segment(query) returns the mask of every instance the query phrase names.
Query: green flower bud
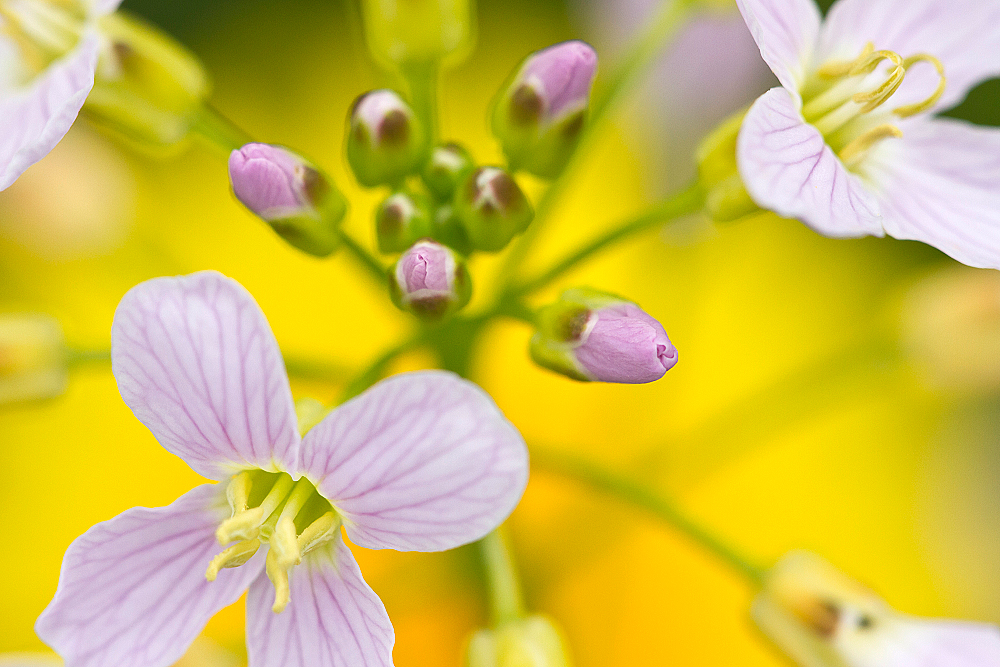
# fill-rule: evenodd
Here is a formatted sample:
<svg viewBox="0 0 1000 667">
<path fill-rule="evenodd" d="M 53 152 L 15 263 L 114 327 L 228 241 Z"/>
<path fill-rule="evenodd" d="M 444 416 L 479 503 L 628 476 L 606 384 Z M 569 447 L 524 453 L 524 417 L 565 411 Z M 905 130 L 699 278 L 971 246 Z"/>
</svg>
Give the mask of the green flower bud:
<svg viewBox="0 0 1000 667">
<path fill-rule="evenodd" d="M 449 66 L 458 63 L 468 54 L 474 41 L 474 4 L 469 0 L 361 0 L 367 44 L 376 61 L 389 68 L 423 65 L 444 60 Z"/>
<path fill-rule="evenodd" d="M 404 252 L 418 240 L 432 235 L 431 209 L 426 197 L 418 194 L 401 191 L 393 194 L 382 203 L 376 212 L 376 232 L 379 251 L 383 253 Z"/>
<path fill-rule="evenodd" d="M 209 79 L 199 60 L 183 46 L 158 29 L 119 11 L 100 19 L 100 29 L 108 43 L 98 61 L 94 86 L 87 99 L 84 108 L 98 123 L 140 145 L 156 149 L 174 146 L 186 138 L 201 112 L 201 108 L 210 91 Z"/>
<path fill-rule="evenodd" d="M 533 54 L 527 58 L 499 98 L 494 109 L 492 121 L 493 132 L 499 138 L 512 169 L 523 169 L 544 178 L 555 178 L 561 173 L 576 147 L 584 127 L 591 88 L 597 65 L 597 55 L 589 45 L 580 41 L 569 41 L 548 48 Z"/>
<path fill-rule="evenodd" d="M 364 186 L 373 187 L 385 184 L 394 185 L 400 183 L 404 177 L 418 171 L 424 157 L 425 140 L 424 129 L 408 104 L 391 90 L 376 90 L 360 96 L 353 105 L 346 140 L 348 160 L 359 182 Z"/>
<path fill-rule="evenodd" d="M 0 314 L 0 405 L 16 402 L 54 397 L 64 393 L 68 378 L 67 351 L 60 325 L 54 318 L 45 315 L 21 313 Z"/>
<path fill-rule="evenodd" d="M 434 148 L 421 173 L 422 179 L 430 191 L 441 201 L 449 201 L 460 183 L 469 175 L 474 168 L 474 164 L 470 154 L 464 147 L 455 143 L 449 143 Z"/>
<path fill-rule="evenodd" d="M 466 667 L 569 667 L 571 663 L 567 645 L 560 631 L 549 617 L 542 615 L 533 615 L 526 618 L 505 623 L 498 628 L 476 632 L 469 642 L 466 659 Z"/>
<path fill-rule="evenodd" d="M 390 295 L 397 307 L 408 311 L 425 320 L 437 320 L 464 307 L 471 298 L 471 284 L 466 267 L 460 257 L 449 248 L 430 240 L 424 240 L 417 243 L 400 257 L 390 276 Z"/>
<path fill-rule="evenodd" d="M 738 170 L 736 158 L 736 142 L 746 110 L 732 116 L 721 124 L 701 142 L 696 152 L 700 181 L 706 193 L 706 213 L 717 222 L 731 221 L 761 210 L 748 194 Z"/>
<path fill-rule="evenodd" d="M 468 176 L 455 195 L 455 210 L 464 227 L 473 248 L 490 252 L 502 250 L 515 235 L 525 230 L 533 218 L 534 212 L 531 205 L 511 175 L 497 167 L 481 167 Z"/>
</svg>

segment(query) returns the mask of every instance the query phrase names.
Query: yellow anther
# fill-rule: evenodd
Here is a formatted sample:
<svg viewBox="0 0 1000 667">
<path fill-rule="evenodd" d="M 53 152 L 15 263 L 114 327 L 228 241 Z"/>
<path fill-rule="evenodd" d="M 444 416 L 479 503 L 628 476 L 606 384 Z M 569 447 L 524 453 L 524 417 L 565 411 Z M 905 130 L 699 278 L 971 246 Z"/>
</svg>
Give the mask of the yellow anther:
<svg viewBox="0 0 1000 667">
<path fill-rule="evenodd" d="M 297 542 L 300 553 L 305 554 L 317 546 L 334 538 L 341 525 L 341 521 L 338 515 L 333 512 L 327 512 L 308 526 L 298 537 Z"/>
<path fill-rule="evenodd" d="M 850 166 L 866 151 L 872 146 L 883 139 L 892 137 L 899 138 L 903 136 L 902 130 L 890 124 L 882 124 L 871 129 L 852 140 L 844 148 L 839 151 L 838 155 L 845 165 Z"/>
<path fill-rule="evenodd" d="M 214 557 L 210 563 L 206 572 L 206 579 L 211 582 L 215 580 L 220 570 L 224 568 L 233 568 L 238 567 L 246 563 L 257 551 L 261 545 L 260 540 L 255 539 L 242 541 L 229 547 Z"/>
<path fill-rule="evenodd" d="M 908 117 L 924 111 L 930 108 L 940 99 L 944 92 L 947 84 L 943 63 L 939 59 L 929 54 L 922 53 L 907 57 L 903 62 L 903 67 L 907 69 L 918 62 L 926 62 L 932 64 L 935 68 L 939 76 L 939 82 L 937 88 L 927 99 L 922 102 L 903 106 L 897 108 L 892 112 L 901 117 Z"/>
<path fill-rule="evenodd" d="M 834 79 L 846 76 L 861 62 L 865 62 L 874 51 L 874 44 L 868 41 L 861 53 L 856 59 L 849 61 L 830 61 L 821 66 L 817 71 L 817 75 L 823 78 L 830 79 Z"/>
<path fill-rule="evenodd" d="M 278 522 L 270 541 L 270 549 L 275 555 L 277 564 L 287 569 L 301 562 L 301 554 L 299 549 L 295 526 L 292 519 L 285 517 Z"/>
<path fill-rule="evenodd" d="M 272 607 L 273 613 L 281 613 L 286 607 L 290 600 L 290 592 L 289 585 L 288 568 L 281 565 L 273 548 L 268 553 L 266 560 L 266 572 L 274 587 L 275 591 L 275 601 Z"/>
<path fill-rule="evenodd" d="M 880 106 L 894 94 L 902 83 L 905 77 L 906 70 L 904 66 L 902 57 L 894 52 L 882 50 L 872 53 L 867 60 L 856 67 L 850 74 L 854 75 L 871 73 L 883 59 L 890 61 L 894 66 L 883 83 L 872 91 L 855 93 L 851 98 L 855 103 L 863 105 L 859 113 L 867 113 Z"/>
<path fill-rule="evenodd" d="M 260 528 L 286 497 L 293 486 L 293 482 L 290 476 L 283 472 L 278 478 L 260 506 L 240 512 L 228 519 L 222 522 L 216 532 L 217 540 L 223 545 L 236 540 L 254 539 L 260 535 Z"/>
<path fill-rule="evenodd" d="M 244 471 L 232 477 L 227 487 L 227 499 L 232 511 L 232 516 L 247 510 L 252 482 L 251 476 L 249 471 Z"/>
</svg>

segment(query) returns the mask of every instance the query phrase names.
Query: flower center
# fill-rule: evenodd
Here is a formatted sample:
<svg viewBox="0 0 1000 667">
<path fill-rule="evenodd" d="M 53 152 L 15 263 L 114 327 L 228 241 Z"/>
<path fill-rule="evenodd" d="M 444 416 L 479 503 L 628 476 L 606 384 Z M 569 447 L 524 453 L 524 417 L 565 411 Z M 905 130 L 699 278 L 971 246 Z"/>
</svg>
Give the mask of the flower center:
<svg viewBox="0 0 1000 667">
<path fill-rule="evenodd" d="M 802 89 L 802 117 L 818 129 L 848 168 L 854 167 L 871 147 L 885 138 L 902 136 L 902 132 L 893 121 L 929 110 L 940 98 L 945 90 L 946 80 L 942 63 L 932 55 L 921 53 L 904 58 L 892 51 L 874 49 L 874 45 L 869 42 L 858 57 L 850 61 L 831 60 L 820 66 L 806 82 Z M 923 101 L 889 109 L 884 105 L 896 94 L 910 69 L 919 63 L 927 63 L 935 68 L 939 77 L 938 87 Z"/>
<path fill-rule="evenodd" d="M 230 546 L 213 558 L 206 572 L 207 581 L 214 581 L 220 569 L 238 567 L 246 563 L 265 542 L 270 546 L 266 560 L 266 572 L 275 588 L 274 613 L 281 613 L 290 601 L 288 573 L 292 567 L 300 563 L 302 555 L 337 537 L 342 520 L 330 504 L 304 476 L 295 482 L 288 473 L 270 473 L 260 470 L 249 470 L 233 476 L 225 490 L 233 515 L 218 526 L 216 536 L 220 544 Z"/>
<path fill-rule="evenodd" d="M 80 0 L 0 0 L 0 34 L 10 37 L 18 46 L 29 78 L 39 73 L 75 47 L 83 31 L 87 13 Z"/>
</svg>

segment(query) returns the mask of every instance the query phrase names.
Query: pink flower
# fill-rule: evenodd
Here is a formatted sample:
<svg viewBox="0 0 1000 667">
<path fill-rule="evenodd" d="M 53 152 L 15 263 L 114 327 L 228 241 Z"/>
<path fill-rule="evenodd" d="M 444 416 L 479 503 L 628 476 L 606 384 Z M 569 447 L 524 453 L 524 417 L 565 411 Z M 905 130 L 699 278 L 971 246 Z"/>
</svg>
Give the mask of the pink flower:
<svg viewBox="0 0 1000 667">
<path fill-rule="evenodd" d="M 994 0 L 838 0 L 824 22 L 812 0 L 737 0 L 762 55 L 782 84 L 761 96 L 745 116 L 737 143 L 738 166 L 746 188 L 757 204 L 783 216 L 798 218 L 822 234 L 835 237 L 889 236 L 924 241 L 971 266 L 1000 267 L 1000 131 L 932 115 L 957 103 L 980 81 L 1000 74 L 1000 4 Z"/>
<path fill-rule="evenodd" d="M 354 543 L 367 548 L 428 551 L 448 549 L 478 539 L 498 525 L 517 504 L 527 480 L 527 454 L 522 438 L 482 389 L 444 371 L 411 373 L 387 379 L 335 410 L 300 439 L 287 377 L 276 341 L 259 307 L 241 286 L 215 272 L 204 272 L 177 278 L 158 278 L 138 285 L 122 298 L 112 326 L 112 367 L 124 400 L 166 449 L 182 457 L 197 473 L 224 483 L 199 485 L 166 508 L 134 508 L 89 530 L 68 548 L 55 597 L 37 621 L 36 632 L 73 667 L 165 667 L 179 659 L 213 613 L 237 600 L 247 588 L 247 638 L 249 663 L 255 667 L 342 667 L 390 665 L 394 633 L 381 601 L 365 582 L 341 535 L 341 525 Z"/>
<path fill-rule="evenodd" d="M 0 118 L 4 119 L 0 133 L 0 190 L 6 189 L 29 167 L 50 152 L 72 125 L 93 86 L 99 52 L 104 47 L 96 26 L 98 19 L 116 10 L 121 0 L 73 0 L 57 3 L 34 0 L 0 0 Z"/>
</svg>

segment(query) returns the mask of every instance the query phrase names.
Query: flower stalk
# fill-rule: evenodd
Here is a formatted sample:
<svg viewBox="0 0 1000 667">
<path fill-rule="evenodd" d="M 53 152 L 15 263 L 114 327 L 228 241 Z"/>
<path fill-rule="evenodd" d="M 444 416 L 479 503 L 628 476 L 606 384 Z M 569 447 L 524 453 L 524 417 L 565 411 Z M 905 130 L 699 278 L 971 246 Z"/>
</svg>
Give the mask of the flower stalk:
<svg viewBox="0 0 1000 667">
<path fill-rule="evenodd" d="M 478 544 L 485 570 L 490 610 L 491 623 L 495 628 L 524 616 L 524 605 L 518 576 L 504 528 L 501 526 L 484 537 Z"/>
</svg>

